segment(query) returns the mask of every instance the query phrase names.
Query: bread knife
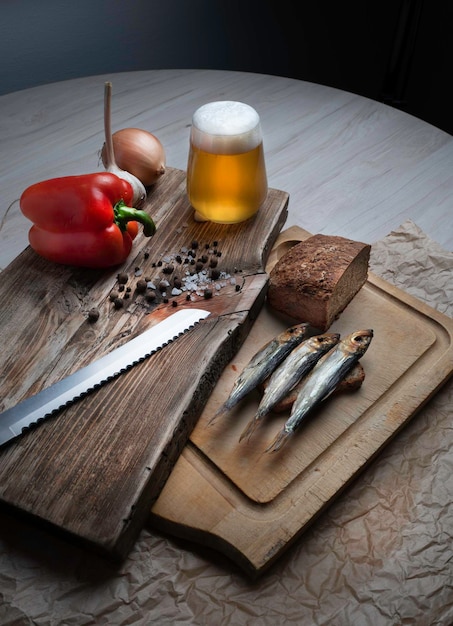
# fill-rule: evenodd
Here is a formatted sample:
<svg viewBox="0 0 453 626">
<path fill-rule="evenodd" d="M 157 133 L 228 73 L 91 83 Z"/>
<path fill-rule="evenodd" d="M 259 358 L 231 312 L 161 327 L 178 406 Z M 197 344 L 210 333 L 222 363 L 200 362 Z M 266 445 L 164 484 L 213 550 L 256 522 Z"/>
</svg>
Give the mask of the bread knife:
<svg viewBox="0 0 453 626">
<path fill-rule="evenodd" d="M 207 310 L 193 308 L 185 308 L 178 311 L 114 350 L 70 375 L 0 413 L 0 447 L 20 436 L 31 428 L 39 425 L 49 417 L 55 415 L 65 407 L 73 403 L 107 382 L 144 360 L 187 331 L 210 314 Z"/>
</svg>

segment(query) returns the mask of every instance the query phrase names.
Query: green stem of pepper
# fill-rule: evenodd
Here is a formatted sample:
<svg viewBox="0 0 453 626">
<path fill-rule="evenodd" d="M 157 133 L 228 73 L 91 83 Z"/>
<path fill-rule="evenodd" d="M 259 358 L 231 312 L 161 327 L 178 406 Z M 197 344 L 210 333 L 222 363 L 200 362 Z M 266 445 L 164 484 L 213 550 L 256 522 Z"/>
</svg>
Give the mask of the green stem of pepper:
<svg viewBox="0 0 453 626">
<path fill-rule="evenodd" d="M 114 221 L 122 231 L 126 231 L 127 223 L 131 221 L 135 221 L 140 222 L 143 226 L 143 232 L 146 237 L 150 237 L 154 235 L 156 231 L 156 227 L 154 222 L 150 216 L 145 211 L 129 207 L 121 199 L 114 207 Z"/>
</svg>

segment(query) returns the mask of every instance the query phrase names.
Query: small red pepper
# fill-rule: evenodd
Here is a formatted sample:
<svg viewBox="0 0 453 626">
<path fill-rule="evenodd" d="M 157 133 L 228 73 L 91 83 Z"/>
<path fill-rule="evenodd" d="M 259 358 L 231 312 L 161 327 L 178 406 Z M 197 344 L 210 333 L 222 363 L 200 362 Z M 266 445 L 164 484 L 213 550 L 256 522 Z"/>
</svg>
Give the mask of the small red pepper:
<svg viewBox="0 0 453 626">
<path fill-rule="evenodd" d="M 64 264 L 94 268 L 111 267 L 122 263 L 130 253 L 133 240 L 138 234 L 138 222 L 143 223 L 145 236 L 152 236 L 156 230 L 154 222 L 145 211 L 129 207 L 133 197 L 133 191 L 130 183 L 109 172 L 102 172 L 84 175 L 56 178 L 36 183 L 25 190 L 20 199 L 20 207 L 23 214 L 34 223 L 29 232 L 29 241 L 32 248 L 41 256 L 51 261 Z"/>
</svg>

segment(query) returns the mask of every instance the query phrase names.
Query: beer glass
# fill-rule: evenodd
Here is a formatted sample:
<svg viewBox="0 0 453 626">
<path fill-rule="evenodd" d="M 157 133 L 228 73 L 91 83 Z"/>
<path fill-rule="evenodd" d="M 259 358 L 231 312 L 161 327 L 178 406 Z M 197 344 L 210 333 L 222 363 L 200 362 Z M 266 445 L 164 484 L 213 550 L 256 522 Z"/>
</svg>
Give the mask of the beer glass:
<svg viewBox="0 0 453 626">
<path fill-rule="evenodd" d="M 259 115 L 254 108 L 242 102 L 228 101 L 218 101 L 205 104 L 195 111 L 192 121 L 187 172 L 187 193 L 192 206 L 195 210 L 195 219 L 227 224 L 241 222 L 253 216 L 266 199 L 268 189 L 261 128 Z"/>
</svg>

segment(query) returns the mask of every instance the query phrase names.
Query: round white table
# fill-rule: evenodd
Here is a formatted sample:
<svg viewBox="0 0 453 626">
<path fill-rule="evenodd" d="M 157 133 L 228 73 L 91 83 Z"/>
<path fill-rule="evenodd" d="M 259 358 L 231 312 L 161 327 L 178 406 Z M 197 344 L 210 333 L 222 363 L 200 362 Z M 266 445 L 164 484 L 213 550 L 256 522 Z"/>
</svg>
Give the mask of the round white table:
<svg viewBox="0 0 453 626">
<path fill-rule="evenodd" d="M 287 624 L 347 626 L 446 625 L 453 622 L 453 594 L 451 590 L 451 561 L 452 517 L 448 425 L 435 431 L 436 441 L 431 441 L 429 414 L 423 416 L 400 442 L 379 456 L 379 481 L 371 469 L 260 580 L 251 583 L 226 559 L 210 550 L 145 529 L 126 562 L 117 568 L 3 512 L 0 517 L 0 623 L 21 626 L 37 623 L 41 626 L 148 625 L 153 624 L 278 626 Z M 335 89 L 280 77 L 211 70 L 159 70 L 88 77 L 29 89 L 0 97 L 0 174 L 2 197 L 0 208 L 0 269 L 4 269 L 27 245 L 28 222 L 19 211 L 18 199 L 25 188 L 39 180 L 102 170 L 99 155 L 103 142 L 103 92 L 106 79 L 113 83 L 112 118 L 114 130 L 132 126 L 146 129 L 157 135 L 165 147 L 169 166 L 185 170 L 191 117 L 196 107 L 210 100 L 229 99 L 246 101 L 257 109 L 262 119 L 269 186 L 290 193 L 287 226 L 298 225 L 313 233 L 338 234 L 373 244 L 409 219 L 447 250 L 453 250 L 453 138 L 439 129 L 386 105 Z M 417 500 L 431 491 L 426 481 L 437 481 L 437 494 L 444 490 L 444 503 Z M 421 515 L 427 536 L 413 538 L 410 521 Z M 411 458 L 414 440 L 424 437 L 426 458 Z M 356 516 L 355 503 L 360 498 L 367 511 Z M 438 418 L 448 402 L 444 395 Z"/>
<path fill-rule="evenodd" d="M 3 202 L 0 207 L 0 268 L 4 268 L 27 244 L 27 222 L 20 213 L 18 203 L 21 192 L 29 185 L 46 178 L 92 172 L 102 169 L 98 154 L 103 142 L 103 87 L 106 80 L 113 82 L 112 121 L 114 130 L 130 126 L 144 128 L 156 134 L 165 146 L 169 166 L 186 169 L 189 128 L 193 111 L 201 104 L 211 100 L 226 99 L 242 100 L 254 106 L 261 116 L 270 186 L 290 193 L 288 225 L 299 225 L 309 231 L 348 236 L 372 243 L 409 218 L 447 249 L 453 250 L 453 214 L 450 197 L 453 191 L 453 138 L 445 132 L 389 106 L 340 90 L 286 78 L 246 73 L 205 70 L 157 70 L 90 77 L 36 87 L 0 97 L 0 176 Z"/>
</svg>

